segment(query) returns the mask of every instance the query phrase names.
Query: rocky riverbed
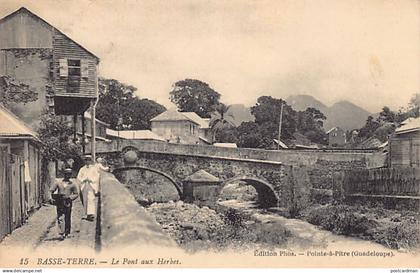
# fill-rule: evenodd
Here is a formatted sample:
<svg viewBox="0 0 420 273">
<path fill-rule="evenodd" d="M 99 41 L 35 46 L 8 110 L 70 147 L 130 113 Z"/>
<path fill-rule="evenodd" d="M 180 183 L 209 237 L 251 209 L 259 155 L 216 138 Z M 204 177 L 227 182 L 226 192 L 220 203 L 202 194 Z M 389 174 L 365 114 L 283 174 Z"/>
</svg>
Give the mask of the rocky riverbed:
<svg viewBox="0 0 420 273">
<path fill-rule="evenodd" d="M 271 249 L 276 248 L 282 248 L 285 244 L 289 235 L 287 231 L 279 226 L 269 225 L 250 220 L 246 215 L 243 215 L 236 210 L 225 208 L 222 213 L 216 211 L 207 207 L 203 207 L 178 201 L 179 202 L 157 203 L 151 204 L 146 210 L 153 215 L 163 228 L 180 246 L 189 251 L 194 252 L 202 250 L 220 251 L 228 248 L 243 251 L 262 247 Z"/>
</svg>

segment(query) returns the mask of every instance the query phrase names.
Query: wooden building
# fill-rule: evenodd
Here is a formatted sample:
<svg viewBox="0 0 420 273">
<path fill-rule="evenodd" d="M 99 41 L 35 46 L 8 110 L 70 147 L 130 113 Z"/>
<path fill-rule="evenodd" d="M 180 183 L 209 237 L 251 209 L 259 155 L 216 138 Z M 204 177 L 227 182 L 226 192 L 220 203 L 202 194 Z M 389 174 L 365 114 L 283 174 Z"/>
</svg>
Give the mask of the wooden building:
<svg viewBox="0 0 420 273">
<path fill-rule="evenodd" d="M 37 95 L 37 99 L 24 105 L 16 103 L 10 105 L 10 109 L 32 128 L 36 130 L 39 125 L 40 117 L 45 110 L 54 111 L 56 115 L 72 115 L 77 122 L 77 116 L 84 118 L 85 111 L 90 107 L 92 116 L 95 117 L 95 104 L 98 97 L 98 79 L 97 72 L 99 61 L 98 57 L 38 16 L 23 7 L 0 20 L 0 75 L 7 75 L 19 82 L 28 85 Z M 94 117 L 90 130 L 92 135 L 96 135 Z"/>
<path fill-rule="evenodd" d="M 420 168 L 420 118 L 411 118 L 403 123 L 401 127 L 397 128 L 394 134 L 389 141 L 389 162 L 391 167 L 408 166 Z"/>
<path fill-rule="evenodd" d="M 44 200 L 45 185 L 45 181 L 41 180 L 41 158 L 39 149 L 40 143 L 35 133 L 12 113 L 0 105 L 0 240 L 7 234 L 23 223 L 28 216 L 29 212 L 39 207 Z"/>
</svg>

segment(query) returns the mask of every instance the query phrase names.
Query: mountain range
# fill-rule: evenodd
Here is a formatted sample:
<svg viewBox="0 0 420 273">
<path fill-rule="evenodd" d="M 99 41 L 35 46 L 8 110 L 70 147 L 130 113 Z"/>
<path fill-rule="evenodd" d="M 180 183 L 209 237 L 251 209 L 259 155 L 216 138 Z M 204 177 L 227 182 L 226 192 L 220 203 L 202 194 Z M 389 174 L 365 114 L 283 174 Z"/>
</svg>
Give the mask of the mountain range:
<svg viewBox="0 0 420 273">
<path fill-rule="evenodd" d="M 320 110 L 328 118 L 324 123 L 325 131 L 337 126 L 345 130 L 357 129 L 363 127 L 369 115 L 375 115 L 356 105 L 350 102 L 345 100 L 337 102 L 330 106 L 328 106 L 310 95 L 294 95 L 287 98 L 286 101 L 292 108 L 298 111 L 303 111 L 310 107 Z M 226 119 L 227 119 L 237 126 L 246 121 L 254 121 L 254 117 L 250 112 L 250 108 L 242 104 L 232 104 L 227 112 Z"/>
<path fill-rule="evenodd" d="M 330 106 L 326 106 L 325 104 L 313 97 L 309 95 L 293 95 L 286 99 L 287 103 L 294 109 L 298 111 L 304 111 L 307 107 L 312 107 L 316 108 L 322 112 L 327 118 L 324 124 L 324 128 L 327 130 L 337 126 L 345 130 L 357 129 L 363 127 L 369 115 L 373 114 L 360 107 L 350 102 L 345 100 L 337 102 Z"/>
</svg>

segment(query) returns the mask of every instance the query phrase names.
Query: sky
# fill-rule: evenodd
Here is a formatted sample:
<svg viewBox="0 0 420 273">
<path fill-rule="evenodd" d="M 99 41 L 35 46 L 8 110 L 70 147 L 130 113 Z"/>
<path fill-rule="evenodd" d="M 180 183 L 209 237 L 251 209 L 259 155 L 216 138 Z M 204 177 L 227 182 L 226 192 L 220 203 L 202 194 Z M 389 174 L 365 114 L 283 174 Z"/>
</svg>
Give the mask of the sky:
<svg viewBox="0 0 420 273">
<path fill-rule="evenodd" d="M 115 79 L 138 88 L 138 97 L 152 99 L 168 107 L 173 107 L 169 99 L 169 93 L 176 81 L 188 78 L 198 79 L 206 82 L 221 95 L 221 101 L 227 104 L 237 104 L 254 105 L 259 96 L 268 95 L 278 98 L 286 98 L 291 95 L 302 94 L 311 95 L 329 105 L 341 100 L 348 100 L 372 112 L 379 112 L 384 104 L 395 110 L 407 105 L 411 96 L 420 91 L 420 0 L 321 0 L 313 1 L 285 0 L 261 1 L 165 0 L 144 1 L 126 0 L 38 0 L 34 1 L 0 0 L 0 18 L 24 6 L 100 57 L 100 76 Z"/>
</svg>

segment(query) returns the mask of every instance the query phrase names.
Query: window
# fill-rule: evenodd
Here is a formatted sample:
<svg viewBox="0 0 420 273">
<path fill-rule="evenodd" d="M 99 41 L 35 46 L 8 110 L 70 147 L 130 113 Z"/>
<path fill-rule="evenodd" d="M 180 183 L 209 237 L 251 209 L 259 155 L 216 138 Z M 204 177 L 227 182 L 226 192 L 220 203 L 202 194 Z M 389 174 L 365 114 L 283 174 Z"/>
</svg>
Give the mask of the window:
<svg viewBox="0 0 420 273">
<path fill-rule="evenodd" d="M 81 64 L 80 60 L 70 59 L 68 59 L 68 75 L 69 77 L 74 76 L 81 76 Z"/>
<path fill-rule="evenodd" d="M 76 93 L 80 91 L 80 83 L 81 69 L 80 64 L 81 64 L 80 60 L 73 59 L 69 59 L 67 60 L 68 70 L 68 92 L 72 93 Z"/>
<path fill-rule="evenodd" d="M 88 78 L 89 76 L 89 67 L 90 61 L 87 59 L 59 59 L 59 73 L 60 77 L 69 77 Z"/>
</svg>

